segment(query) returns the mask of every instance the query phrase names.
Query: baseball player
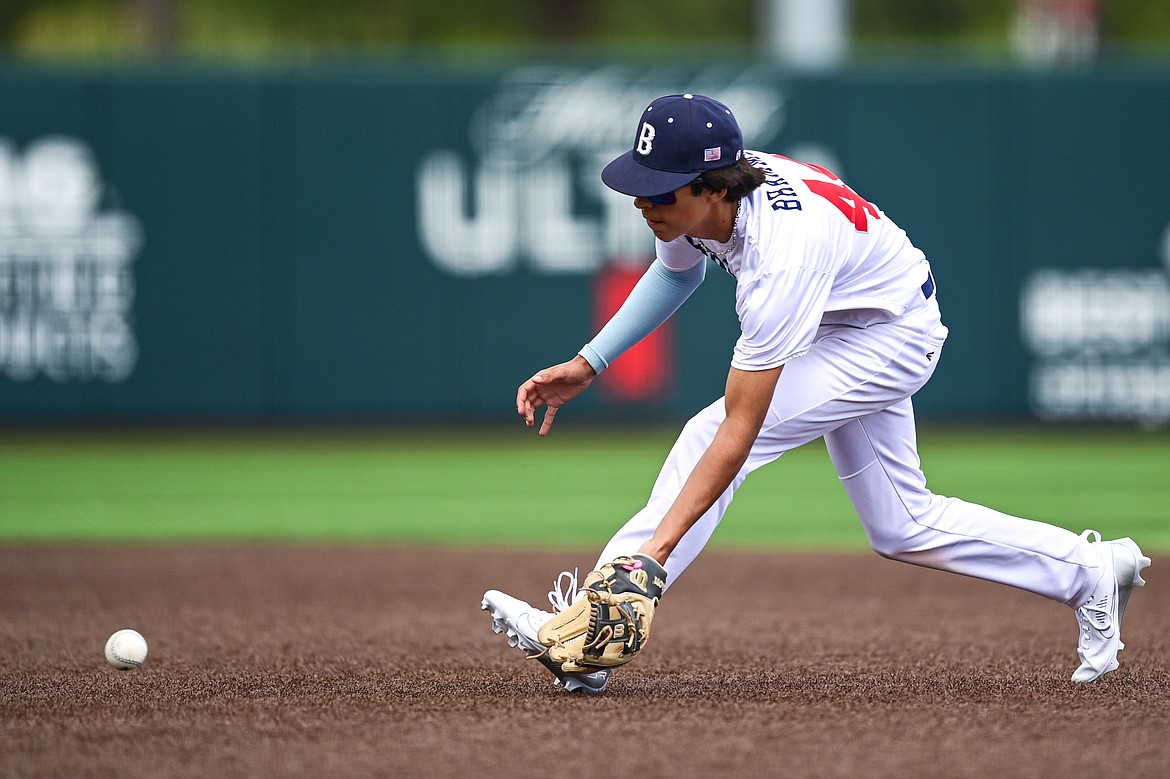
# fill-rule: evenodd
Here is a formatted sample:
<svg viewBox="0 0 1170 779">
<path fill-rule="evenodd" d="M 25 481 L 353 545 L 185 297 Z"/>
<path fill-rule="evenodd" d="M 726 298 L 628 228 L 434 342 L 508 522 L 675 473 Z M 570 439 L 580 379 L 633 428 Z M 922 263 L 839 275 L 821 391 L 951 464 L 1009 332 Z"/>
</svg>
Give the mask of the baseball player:
<svg viewBox="0 0 1170 779">
<path fill-rule="evenodd" d="M 724 395 L 685 424 L 653 487 L 648 503 L 613 536 L 579 591 L 575 575 L 562 573 L 549 597 L 552 613 L 492 589 L 482 599 L 497 632 L 546 666 L 567 690 L 604 691 L 612 669 L 630 661 L 644 645 L 657 600 L 705 546 L 739 487 L 752 471 L 815 439 L 824 437 L 833 465 L 875 552 L 892 559 L 1007 584 L 1071 606 L 1080 626 L 1074 682 L 1091 683 L 1117 668 L 1122 616 L 1129 596 L 1150 561 L 1130 538 L 1104 542 L 1096 531 L 1076 533 L 930 492 L 919 464 L 911 396 L 931 378 L 949 332 L 942 323 L 934 278 L 926 257 L 884 213 L 823 167 L 743 148 L 742 134 L 730 109 L 708 96 L 686 94 L 661 97 L 647 107 L 637 125 L 632 149 L 611 162 L 601 173 L 606 186 L 630 196 L 656 238 L 656 258 L 619 311 L 574 358 L 539 371 L 519 387 L 515 404 L 530 428 L 543 405 L 539 434 L 547 435 L 561 406 L 583 392 L 616 358 L 668 319 L 704 279 L 709 261 L 736 278 L 735 306 L 742 332 L 732 351 Z"/>
</svg>

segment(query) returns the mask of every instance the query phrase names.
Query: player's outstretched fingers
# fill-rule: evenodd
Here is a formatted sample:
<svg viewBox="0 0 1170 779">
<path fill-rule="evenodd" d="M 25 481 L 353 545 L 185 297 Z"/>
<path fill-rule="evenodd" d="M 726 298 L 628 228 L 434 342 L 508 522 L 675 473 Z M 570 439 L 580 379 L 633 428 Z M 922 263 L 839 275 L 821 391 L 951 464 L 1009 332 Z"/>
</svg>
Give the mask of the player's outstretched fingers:
<svg viewBox="0 0 1170 779">
<path fill-rule="evenodd" d="M 550 429 L 554 421 L 555 416 L 559 408 L 558 406 L 549 405 L 546 410 L 543 418 L 539 433 L 542 436 L 546 436 Z"/>
<path fill-rule="evenodd" d="M 517 391 L 516 404 L 517 413 L 525 418 L 526 425 L 530 428 L 534 426 L 534 412 L 542 402 L 537 391 L 536 381 L 541 378 L 539 373 L 520 386 Z"/>
</svg>

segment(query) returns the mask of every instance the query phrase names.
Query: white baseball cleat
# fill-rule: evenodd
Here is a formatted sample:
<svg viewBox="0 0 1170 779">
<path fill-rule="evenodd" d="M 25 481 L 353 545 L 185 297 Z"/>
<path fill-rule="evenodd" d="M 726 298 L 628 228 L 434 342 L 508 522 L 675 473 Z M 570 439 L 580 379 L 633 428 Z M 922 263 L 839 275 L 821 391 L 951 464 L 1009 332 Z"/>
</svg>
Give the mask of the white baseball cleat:
<svg viewBox="0 0 1170 779">
<path fill-rule="evenodd" d="M 539 661 L 555 676 L 554 685 L 561 686 L 569 692 L 599 693 L 604 691 L 609 679 L 610 669 L 603 669 L 589 673 L 567 673 L 547 656 L 547 650 L 538 640 L 539 629 L 555 614 L 538 609 L 523 601 L 496 590 L 488 590 L 483 597 L 481 608 L 491 614 L 493 632 L 506 634 L 509 645 L 523 650 L 528 657 Z M 567 605 L 565 596 L 554 588 L 549 597 L 557 611 L 561 611 Z M 570 576 L 570 593 L 576 590 L 576 576 L 565 572 L 557 580 L 559 588 L 562 577 Z"/>
<path fill-rule="evenodd" d="M 1129 537 L 1104 543 L 1096 531 L 1086 530 L 1081 536 L 1086 539 L 1095 535 L 1095 544 L 1101 551 L 1104 563 L 1104 571 L 1092 594 L 1075 611 L 1080 627 L 1078 654 L 1081 664 L 1072 676 L 1072 681 L 1078 683 L 1093 683 L 1105 674 L 1116 670 L 1119 666 L 1116 656 L 1119 650 L 1124 649 L 1120 634 L 1123 614 L 1129 597 L 1134 587 L 1145 586 L 1140 572 L 1152 562 Z"/>
</svg>

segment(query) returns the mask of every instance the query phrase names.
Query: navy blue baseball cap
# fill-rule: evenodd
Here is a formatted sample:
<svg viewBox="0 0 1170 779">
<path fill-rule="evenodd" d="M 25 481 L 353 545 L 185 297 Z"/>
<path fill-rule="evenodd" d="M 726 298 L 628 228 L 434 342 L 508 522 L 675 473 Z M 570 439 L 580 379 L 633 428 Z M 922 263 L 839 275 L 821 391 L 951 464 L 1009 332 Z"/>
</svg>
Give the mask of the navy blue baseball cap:
<svg viewBox="0 0 1170 779">
<path fill-rule="evenodd" d="M 662 97 L 652 102 L 642 115 L 634 140 L 633 149 L 610 162 L 602 172 L 603 183 L 618 192 L 636 197 L 648 197 L 672 191 L 695 180 L 705 171 L 730 166 L 743 155 L 743 135 L 731 110 L 717 100 L 698 94 L 681 94 Z"/>
</svg>

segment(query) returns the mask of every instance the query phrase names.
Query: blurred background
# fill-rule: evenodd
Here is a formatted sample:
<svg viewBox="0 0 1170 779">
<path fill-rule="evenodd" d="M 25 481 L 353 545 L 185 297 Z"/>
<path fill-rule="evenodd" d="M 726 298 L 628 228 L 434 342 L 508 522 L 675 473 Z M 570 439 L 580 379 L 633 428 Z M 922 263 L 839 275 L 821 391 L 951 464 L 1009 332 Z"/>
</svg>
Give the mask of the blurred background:
<svg viewBox="0 0 1170 779">
<path fill-rule="evenodd" d="M 1170 32 L 1170 9 L 1160 0 L 749 0 L 730 0 L 717 5 L 699 0 L 629 3 L 611 0 L 554 3 L 531 0 L 432 1 L 416 0 L 368 0 L 343 4 L 309 0 L 6 0 L 0 15 L 0 37 L 11 55 L 55 61 L 101 57 L 131 60 L 189 58 L 248 61 L 357 55 L 379 58 L 409 54 L 425 59 L 447 56 L 460 60 L 472 54 L 506 60 L 577 54 L 604 55 L 626 59 L 760 56 L 799 65 L 837 66 L 929 56 L 961 62 L 1095 65 L 1098 61 L 1130 57 L 1165 63 Z"/>
<path fill-rule="evenodd" d="M 621 300 L 652 258 L 652 243 L 630 202 L 600 185 L 599 168 L 629 146 L 643 105 L 659 95 L 686 91 L 713 94 L 735 110 L 750 147 L 827 165 L 896 221 L 930 257 L 951 339 L 936 377 L 916 400 L 923 419 L 1166 427 L 1170 412 L 1170 8 L 1163 0 L 762 0 L 639 2 L 217 0 L 3 0 L 0 17 L 0 421 L 7 424 L 512 421 L 515 386 L 535 369 L 571 356 Z M 617 363 L 578 405 L 578 418 L 607 421 L 682 419 L 720 393 L 737 331 L 729 278 L 714 272 L 675 320 Z"/>
</svg>

